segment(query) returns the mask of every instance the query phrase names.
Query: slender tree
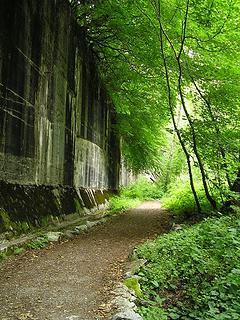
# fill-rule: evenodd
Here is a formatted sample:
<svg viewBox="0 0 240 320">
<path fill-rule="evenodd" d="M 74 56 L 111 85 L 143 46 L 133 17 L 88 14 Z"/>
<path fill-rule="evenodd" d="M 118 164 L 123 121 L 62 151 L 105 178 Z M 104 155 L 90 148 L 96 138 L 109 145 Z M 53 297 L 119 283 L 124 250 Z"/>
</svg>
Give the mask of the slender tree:
<svg viewBox="0 0 240 320">
<path fill-rule="evenodd" d="M 84 12 L 85 17 L 81 22 L 86 31 L 89 44 L 95 53 L 101 76 L 116 107 L 118 115 L 118 128 L 123 138 L 123 150 L 130 166 L 137 170 L 156 169 L 159 164 L 159 151 L 164 139 L 164 129 L 170 118 L 186 159 L 192 190 L 199 212 L 200 205 L 194 185 L 193 166 L 198 167 L 206 196 L 212 207 L 217 207 L 209 187 L 217 185 L 232 187 L 239 165 L 239 121 L 239 67 L 237 61 L 239 44 L 240 10 L 240 0 L 222 0 L 211 1 L 203 0 L 135 0 L 131 1 L 121 0 L 102 0 L 94 3 L 86 1 L 79 12 L 79 18 Z M 184 111 L 185 127 L 179 126 L 176 120 L 176 113 L 179 103 Z"/>
</svg>

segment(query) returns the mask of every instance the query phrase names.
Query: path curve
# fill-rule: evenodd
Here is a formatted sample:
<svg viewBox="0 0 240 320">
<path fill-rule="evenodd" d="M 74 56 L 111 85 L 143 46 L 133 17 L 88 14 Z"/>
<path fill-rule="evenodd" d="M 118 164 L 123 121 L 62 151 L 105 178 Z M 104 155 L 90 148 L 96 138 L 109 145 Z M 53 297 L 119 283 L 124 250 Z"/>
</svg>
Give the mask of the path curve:
<svg viewBox="0 0 240 320">
<path fill-rule="evenodd" d="M 109 319 L 113 311 L 109 305 L 111 292 L 116 282 L 120 280 L 129 254 L 136 245 L 153 238 L 157 235 L 168 231 L 170 227 L 170 220 L 168 212 L 160 208 L 159 202 L 151 201 L 109 220 L 104 224 L 91 229 L 87 234 L 76 236 L 74 239 L 50 246 L 42 250 L 30 251 L 7 260 L 0 265 L 0 320 L 92 320 Z"/>
</svg>

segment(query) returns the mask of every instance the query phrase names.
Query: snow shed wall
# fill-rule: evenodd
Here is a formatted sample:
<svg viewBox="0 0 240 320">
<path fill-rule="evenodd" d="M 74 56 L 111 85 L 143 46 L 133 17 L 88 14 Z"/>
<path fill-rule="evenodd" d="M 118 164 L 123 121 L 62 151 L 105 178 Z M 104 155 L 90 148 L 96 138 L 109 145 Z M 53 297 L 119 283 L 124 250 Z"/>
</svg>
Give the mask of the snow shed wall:
<svg viewBox="0 0 240 320">
<path fill-rule="evenodd" d="M 87 48 L 83 31 L 78 27 L 72 15 L 67 0 L 0 0 L 0 211 L 7 212 L 11 220 L 23 220 L 36 221 L 40 215 L 55 215 L 71 213 L 82 207 L 92 207 L 104 202 L 106 191 L 118 189 L 119 164 L 120 160 L 119 141 L 112 128 L 115 122 L 114 110 L 98 78 L 92 52 Z"/>
</svg>

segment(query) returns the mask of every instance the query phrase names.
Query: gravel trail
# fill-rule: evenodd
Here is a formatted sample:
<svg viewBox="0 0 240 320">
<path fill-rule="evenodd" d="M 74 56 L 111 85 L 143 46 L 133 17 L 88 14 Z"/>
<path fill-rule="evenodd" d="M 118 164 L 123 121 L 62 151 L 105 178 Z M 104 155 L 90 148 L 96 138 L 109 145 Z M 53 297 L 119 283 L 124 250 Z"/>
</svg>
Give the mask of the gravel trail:
<svg viewBox="0 0 240 320">
<path fill-rule="evenodd" d="M 105 224 L 95 227 L 85 234 L 77 236 L 70 240 L 55 244 L 41 250 L 32 250 L 6 260 L 0 264 L 0 320 L 95 320 L 110 319 L 113 311 L 109 302 L 111 298 L 111 291 L 121 278 L 129 255 L 135 246 L 143 242 L 169 230 L 171 224 L 168 212 L 160 207 L 159 202 L 149 201 L 134 209 L 108 220 Z"/>
</svg>

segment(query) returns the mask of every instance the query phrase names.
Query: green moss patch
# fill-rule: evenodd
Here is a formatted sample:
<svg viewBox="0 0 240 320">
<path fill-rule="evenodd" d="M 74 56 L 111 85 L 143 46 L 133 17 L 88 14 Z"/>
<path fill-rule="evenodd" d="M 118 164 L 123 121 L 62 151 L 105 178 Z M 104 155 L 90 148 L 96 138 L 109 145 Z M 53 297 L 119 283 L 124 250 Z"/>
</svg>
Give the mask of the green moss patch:
<svg viewBox="0 0 240 320">
<path fill-rule="evenodd" d="M 134 291 L 135 295 L 139 298 L 142 296 L 142 292 L 139 284 L 138 279 L 134 278 L 129 278 L 124 280 L 124 283 L 129 289 Z"/>
</svg>

